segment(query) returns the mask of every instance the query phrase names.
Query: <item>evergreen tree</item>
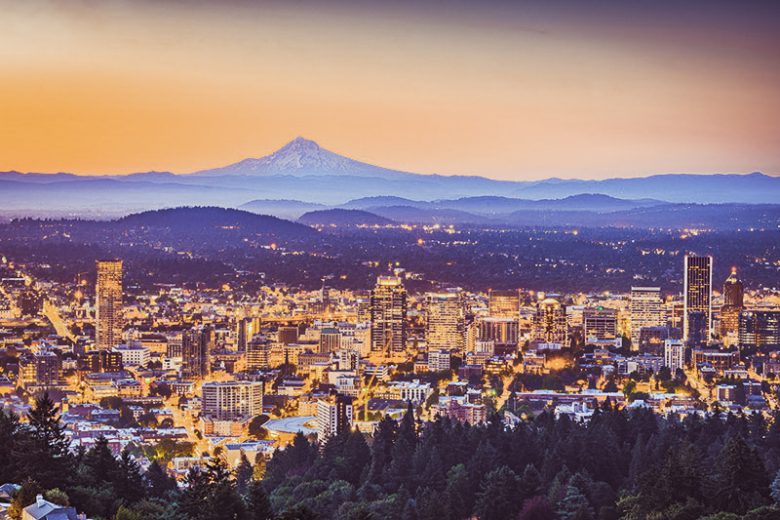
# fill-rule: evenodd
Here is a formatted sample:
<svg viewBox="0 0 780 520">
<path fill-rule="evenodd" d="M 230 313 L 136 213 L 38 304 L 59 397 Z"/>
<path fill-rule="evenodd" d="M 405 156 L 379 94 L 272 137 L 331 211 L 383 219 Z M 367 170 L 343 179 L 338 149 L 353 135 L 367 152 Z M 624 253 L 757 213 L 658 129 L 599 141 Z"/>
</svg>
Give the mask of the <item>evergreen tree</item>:
<svg viewBox="0 0 780 520">
<path fill-rule="evenodd" d="M 542 488 L 541 475 L 533 464 L 527 464 L 519 481 L 519 487 L 520 497 L 524 500 L 528 499 L 537 495 L 541 492 Z"/>
<path fill-rule="evenodd" d="M 13 482 L 17 481 L 17 460 L 14 455 L 17 451 L 17 443 L 22 434 L 17 416 L 11 412 L 0 407 L 0 483 Z"/>
<path fill-rule="evenodd" d="M 501 520 L 515 517 L 522 503 L 518 500 L 518 480 L 516 474 L 506 466 L 500 466 L 486 475 L 481 484 L 474 509 L 474 513 L 482 520 Z"/>
<path fill-rule="evenodd" d="M 453 520 L 460 520 L 467 517 L 472 509 L 472 505 L 469 497 L 473 495 L 470 486 L 468 474 L 465 465 L 459 464 L 450 468 L 447 475 L 446 491 L 450 501 L 450 509 Z"/>
<path fill-rule="evenodd" d="M 438 447 L 435 447 L 430 450 L 428 461 L 419 477 L 419 482 L 422 487 L 427 487 L 439 491 L 444 489 L 446 485 L 446 479 L 444 465 Z"/>
<path fill-rule="evenodd" d="M 519 520 L 556 520 L 556 515 L 546 498 L 543 496 L 536 496 L 526 500 L 517 518 Z"/>
<path fill-rule="evenodd" d="M 567 491 L 569 481 L 571 477 L 571 473 L 565 465 L 563 467 L 555 477 L 552 482 L 548 490 L 548 498 L 551 504 L 556 504 L 563 499 Z"/>
<path fill-rule="evenodd" d="M 144 498 L 146 494 L 143 478 L 138 464 L 130 454 L 128 450 L 124 450 L 119 458 L 116 474 L 114 478 L 114 486 L 119 496 L 129 504 L 132 504 Z"/>
<path fill-rule="evenodd" d="M 132 510 L 138 514 L 143 520 L 173 520 L 176 518 L 175 513 L 175 503 L 167 502 L 156 499 L 144 499 L 134 504 Z"/>
<path fill-rule="evenodd" d="M 238 493 L 242 496 L 246 496 L 249 488 L 249 485 L 253 477 L 253 473 L 254 469 L 245 454 L 242 451 L 240 460 L 235 472 L 236 486 Z"/>
<path fill-rule="evenodd" d="M 208 501 L 210 494 L 209 478 L 198 466 L 190 468 L 184 481 L 185 486 L 177 502 L 176 513 L 176 518 L 195 520 L 207 520 L 207 516 L 209 504 Z"/>
<path fill-rule="evenodd" d="M 479 487 L 485 475 L 499 464 L 499 458 L 495 448 L 488 441 L 479 441 L 477 447 L 467 465 L 469 476 L 470 488 L 473 490 L 479 490 Z M 475 491 L 472 491 L 472 495 L 474 495 Z"/>
<path fill-rule="evenodd" d="M 401 420 L 398 431 L 391 453 L 391 462 L 389 470 L 393 490 L 402 487 L 409 489 L 413 485 L 415 478 L 413 471 L 413 458 L 415 453 L 417 442 L 417 437 L 414 420 L 413 406 L 409 403 L 407 410 Z"/>
<path fill-rule="evenodd" d="M 641 473 L 642 473 L 647 469 L 646 464 L 646 455 L 645 450 L 646 442 L 643 434 L 640 433 L 636 440 L 632 449 L 628 475 L 629 483 L 631 486 L 635 486 Z"/>
<path fill-rule="evenodd" d="M 569 485 L 565 495 L 562 500 L 558 503 L 557 514 L 560 520 L 591 520 L 593 517 L 593 513 L 585 495 L 575 486 Z"/>
<path fill-rule="evenodd" d="M 398 431 L 398 437 L 405 439 L 410 446 L 416 446 L 417 442 L 417 435 L 414 416 L 414 409 L 411 400 L 408 404 L 407 409 L 400 423 Z"/>
<path fill-rule="evenodd" d="M 371 451 L 363 434 L 356 430 L 349 432 L 344 446 L 345 456 L 348 473 L 346 480 L 356 486 L 363 482 L 362 476 L 364 471 L 369 467 L 371 460 Z"/>
<path fill-rule="evenodd" d="M 292 443 L 283 450 L 277 450 L 272 458 L 268 463 L 266 467 L 266 474 L 264 480 L 269 491 L 272 491 L 288 477 L 303 475 L 310 469 L 317 459 L 319 455 L 317 447 L 309 442 L 304 435 L 299 432 L 294 438 Z"/>
<path fill-rule="evenodd" d="M 119 466 L 108 445 L 108 441 L 101 435 L 96 441 L 94 446 L 87 452 L 83 459 L 82 463 L 86 470 L 87 485 L 97 488 L 105 486 L 113 482 L 114 477 L 119 473 Z"/>
<path fill-rule="evenodd" d="M 451 518 L 448 502 L 442 493 L 430 488 L 419 488 L 415 501 L 416 507 L 416 512 L 417 520 L 448 520 Z"/>
<path fill-rule="evenodd" d="M 379 423 L 374 432 L 373 443 L 371 449 L 371 464 L 369 472 L 369 481 L 372 483 L 378 483 L 384 480 L 384 475 L 392 459 L 392 451 L 397 433 L 397 424 L 390 416 L 385 416 Z"/>
<path fill-rule="evenodd" d="M 177 489 L 175 480 L 168 476 L 167 474 L 157 461 L 153 461 L 150 465 L 144 477 L 144 479 L 149 495 L 153 497 L 162 498 L 169 492 Z"/>
<path fill-rule="evenodd" d="M 773 481 L 771 485 L 771 496 L 775 503 L 780 505 L 780 470 L 778 470 Z"/>
<path fill-rule="evenodd" d="M 36 399 L 34 407 L 28 414 L 27 435 L 21 436 L 19 445 L 16 449 L 17 463 L 22 474 L 34 476 L 36 480 L 44 489 L 57 488 L 68 488 L 68 476 L 72 475 L 72 458 L 69 452 L 69 441 L 64 432 L 65 428 L 59 420 L 59 411 L 46 391 L 40 398 Z"/>
<path fill-rule="evenodd" d="M 144 520 L 139 513 L 123 505 L 118 508 L 116 513 L 113 518 L 113 520 Z"/>
<path fill-rule="evenodd" d="M 251 481 L 248 487 L 248 511 L 247 520 L 274 520 L 274 515 L 270 502 L 261 482 L 257 481 Z"/>
<path fill-rule="evenodd" d="M 285 511 L 279 516 L 278 520 L 318 520 L 319 518 L 315 512 L 308 508 L 304 506 L 298 505 Z"/>
<path fill-rule="evenodd" d="M 414 478 L 412 471 L 413 466 L 412 462 L 414 451 L 414 445 L 409 443 L 409 437 L 399 435 L 393 447 L 392 454 L 392 461 L 389 470 L 392 485 L 392 489 L 397 489 L 403 486 L 408 488 Z"/>
<path fill-rule="evenodd" d="M 755 450 L 746 444 L 741 435 L 730 438 L 720 453 L 714 485 L 713 501 L 721 510 L 743 514 L 748 510 L 765 504 L 769 495 L 769 480 L 762 461 Z"/>
<path fill-rule="evenodd" d="M 226 464 L 221 458 L 212 458 L 206 468 L 207 489 L 209 494 L 207 498 L 204 520 L 241 520 L 245 512 L 244 503 L 236 489 L 235 483 L 232 479 L 231 473 Z"/>
</svg>

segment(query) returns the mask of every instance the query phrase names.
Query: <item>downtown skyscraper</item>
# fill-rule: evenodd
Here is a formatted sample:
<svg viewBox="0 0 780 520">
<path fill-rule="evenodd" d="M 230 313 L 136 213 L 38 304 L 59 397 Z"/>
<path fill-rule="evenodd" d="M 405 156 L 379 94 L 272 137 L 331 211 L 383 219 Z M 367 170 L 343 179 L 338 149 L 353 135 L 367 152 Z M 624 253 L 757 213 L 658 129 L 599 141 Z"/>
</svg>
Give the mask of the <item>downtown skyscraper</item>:
<svg viewBox="0 0 780 520">
<path fill-rule="evenodd" d="M 534 321 L 534 340 L 545 343 L 556 343 L 566 346 L 568 339 L 568 327 L 566 317 L 566 309 L 556 300 L 552 298 L 548 298 L 538 303 L 536 314 Z"/>
<path fill-rule="evenodd" d="M 738 278 L 736 267 L 733 267 L 723 286 L 723 297 L 724 303 L 720 311 L 720 334 L 723 338 L 732 339 L 728 337 L 738 334 L 740 318 L 740 314 L 744 308 L 744 287 L 743 282 Z"/>
<path fill-rule="evenodd" d="M 462 351 L 465 347 L 465 305 L 463 293 L 460 289 L 453 289 L 448 291 L 426 294 L 425 304 L 426 308 L 426 346 L 429 351 L 440 349 L 455 349 Z"/>
<path fill-rule="evenodd" d="M 121 260 L 103 260 L 96 263 L 97 272 L 96 295 L 96 349 L 101 350 L 108 350 L 118 345 L 122 341 L 123 321 L 123 264 Z"/>
<path fill-rule="evenodd" d="M 375 352 L 404 352 L 406 341 L 407 293 L 400 279 L 394 276 L 380 276 L 375 287 L 371 292 L 370 299 L 371 339 L 371 350 Z"/>
<path fill-rule="evenodd" d="M 183 379 L 190 380 L 201 380 L 207 377 L 210 372 L 210 354 L 214 347 L 215 341 L 215 336 L 214 329 L 209 326 L 200 326 L 192 329 L 183 333 L 182 344 L 182 358 L 181 375 Z"/>
<path fill-rule="evenodd" d="M 684 261 L 684 309 L 683 338 L 686 342 L 701 343 L 707 343 L 712 335 L 712 266 L 713 260 L 711 256 L 699 256 L 687 254 Z"/>
<path fill-rule="evenodd" d="M 518 290 L 490 290 L 488 298 L 489 315 L 493 317 L 509 318 L 518 319 L 520 307 L 520 294 Z"/>
<path fill-rule="evenodd" d="M 660 291 L 660 287 L 631 287 L 629 308 L 630 316 L 632 350 L 639 350 L 640 344 L 641 332 L 643 328 L 659 327 L 664 325 L 665 320 Z"/>
</svg>

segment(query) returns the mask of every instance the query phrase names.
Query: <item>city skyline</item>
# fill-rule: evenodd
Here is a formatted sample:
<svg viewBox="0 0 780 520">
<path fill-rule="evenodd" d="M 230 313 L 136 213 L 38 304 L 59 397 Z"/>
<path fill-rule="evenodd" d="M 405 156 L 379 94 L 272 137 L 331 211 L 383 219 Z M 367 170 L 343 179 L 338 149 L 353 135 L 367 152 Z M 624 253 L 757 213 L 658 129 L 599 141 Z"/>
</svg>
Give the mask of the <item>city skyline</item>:
<svg viewBox="0 0 780 520">
<path fill-rule="evenodd" d="M 2 170 L 115 174 L 154 170 L 188 172 L 267 154 L 296 135 L 306 135 L 361 161 L 412 172 L 476 175 L 509 180 L 632 177 L 661 173 L 780 173 L 777 155 L 780 75 L 777 69 L 777 3 L 757 1 L 740 6 L 725 2 L 631 4 L 603 2 L 507 3 L 352 3 L 226 2 L 218 9 L 205 2 L 112 2 L 88 7 L 75 3 L 3 1 L 7 24 L 0 41 L 6 50 L 0 62 L 7 75 L 0 93 Z"/>
<path fill-rule="evenodd" d="M 569 262 L 556 259 L 533 291 L 504 269 L 481 262 L 460 280 L 467 288 L 444 281 L 438 269 L 420 270 L 422 249 L 438 242 L 446 260 L 460 257 L 453 250 L 472 240 L 491 250 L 515 244 L 561 251 L 557 242 L 581 237 L 548 228 L 523 240 L 501 229 L 497 245 L 488 244 L 489 230 L 428 229 L 433 235 L 415 244 L 414 261 L 359 261 L 351 254 L 364 246 L 352 240 L 348 273 L 319 276 L 308 289 L 293 281 L 301 275 L 230 267 L 224 281 L 211 276 L 220 269 L 199 252 L 166 245 L 188 235 L 150 222 L 118 234 L 134 247 L 93 257 L 87 248 L 76 252 L 90 272 L 75 269 L 64 245 L 79 243 L 75 224 L 26 219 L 19 223 L 45 234 L 38 240 L 21 237 L 26 253 L 3 254 L 0 266 L 0 417 L 0 461 L 15 510 L 59 509 L 82 518 L 127 510 L 157 520 L 249 520 L 261 510 L 262 518 L 337 518 L 338 511 L 376 508 L 372 518 L 387 518 L 387 503 L 403 492 L 377 488 L 378 498 L 360 496 L 359 485 L 403 479 L 419 489 L 403 510 L 428 511 L 425 495 L 435 492 L 444 475 L 463 474 L 462 495 L 473 496 L 473 505 L 444 494 L 436 503 L 451 519 L 528 520 L 535 503 L 548 509 L 547 520 L 559 520 L 571 510 L 569 496 L 580 492 L 579 509 L 622 507 L 615 489 L 643 499 L 650 492 L 633 488 L 633 478 L 650 478 L 676 454 L 671 453 L 641 469 L 634 462 L 640 449 L 661 448 L 647 430 L 666 428 L 692 443 L 704 444 L 714 423 L 721 448 L 683 458 L 689 468 L 717 467 L 716 478 L 730 481 L 748 463 L 756 479 L 724 488 L 752 501 L 732 504 L 702 494 L 699 510 L 777 513 L 780 481 L 776 439 L 780 366 L 780 292 L 774 276 L 744 277 L 780 268 L 780 262 L 755 262 L 756 254 L 733 244 L 743 259 L 645 248 L 639 256 L 669 257 L 668 265 L 640 264 L 621 254 L 607 271 L 626 273 L 620 289 L 609 291 L 598 280 L 587 289 L 581 267 L 562 291 L 553 291 L 556 270 Z M 571 459 L 559 473 L 542 471 L 560 437 L 576 440 L 586 434 L 588 446 L 606 446 L 605 455 Z M 176 274 L 188 270 L 188 256 L 198 264 L 195 278 L 154 278 L 155 250 L 173 256 Z M 287 249 L 292 243 L 279 236 L 268 251 L 264 269 L 289 257 L 318 256 L 316 245 L 307 253 Z M 631 241 L 624 231 L 591 229 L 585 232 L 605 251 Z M 374 234 L 377 228 L 344 230 L 354 240 L 363 232 L 384 251 L 399 247 L 398 239 Z M 504 283 L 497 289 L 473 285 L 476 271 L 497 268 Z M 575 486 L 584 470 L 608 495 L 592 500 Z M 495 472 L 503 472 L 515 490 L 493 507 Z M 24 438 L 45 429 L 57 440 L 28 453 Z M 216 233 L 248 251 L 256 247 L 223 222 Z M 194 212 L 196 243 L 217 240 Z M 495 469 L 480 462 L 485 449 L 499 453 L 506 464 Z M 45 247 L 55 237 L 53 264 L 29 244 Z M 604 443 L 632 427 L 632 441 Z M 356 263 L 375 270 L 376 277 L 359 277 Z M 567 495 L 546 492 L 562 482 L 569 481 Z M 345 500 L 332 501 L 331 487 L 347 490 Z M 662 511 L 665 503 L 648 502 L 640 511 Z M 727 464 L 734 449 L 754 453 Z M 585 271 L 601 253 L 582 254 Z M 715 290 L 712 277 L 718 266 L 722 289 Z M 94 222 L 84 221 L 92 238 L 99 238 Z M 756 434 L 744 439 L 735 433 L 744 427 Z M 46 471 L 58 460 L 65 460 L 59 472 Z M 28 423 L 14 425 L 18 414 L 27 413 Z M 219 494 L 208 482 L 223 478 Z M 470 470 L 478 473 L 472 484 L 465 478 Z M 200 494 L 202 474 L 209 492 Z M 695 490 L 709 481 L 694 480 Z"/>
<path fill-rule="evenodd" d="M 0 510 L 2 520 L 771 520 L 780 518 L 780 111 L 780 1 L 460 0 L 0 0 Z"/>
</svg>

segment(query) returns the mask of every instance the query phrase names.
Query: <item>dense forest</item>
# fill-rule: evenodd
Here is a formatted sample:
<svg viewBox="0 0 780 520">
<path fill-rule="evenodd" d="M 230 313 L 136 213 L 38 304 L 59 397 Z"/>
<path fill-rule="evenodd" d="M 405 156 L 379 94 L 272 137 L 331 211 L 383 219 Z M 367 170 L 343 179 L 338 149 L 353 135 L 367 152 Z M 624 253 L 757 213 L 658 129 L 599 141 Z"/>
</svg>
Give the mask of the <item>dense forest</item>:
<svg viewBox="0 0 780 520">
<path fill-rule="evenodd" d="M 40 398 L 24 424 L 11 414 L 0 411 L 0 482 L 22 483 L 10 510 L 11 518 L 20 518 L 21 509 L 42 492 L 50 501 L 72 505 L 95 519 L 135 520 L 310 519 L 364 520 L 368 519 L 455 520 L 476 517 L 482 520 L 767 520 L 780 518 L 780 414 L 767 422 L 761 415 L 662 418 L 647 410 L 614 410 L 608 403 L 585 425 L 544 413 L 509 430 L 496 417 L 484 426 L 469 426 L 442 420 L 421 424 L 415 421 L 410 410 L 399 423 L 385 418 L 370 439 L 357 432 L 345 432 L 317 446 L 299 434 L 291 445 L 254 467 L 244 458 L 233 472 L 217 457 L 202 469 L 191 469 L 182 487 L 177 485 L 154 460 L 144 472 L 127 451 L 115 458 L 102 438 L 90 451 L 71 450 L 54 403 L 46 396 Z"/>
</svg>

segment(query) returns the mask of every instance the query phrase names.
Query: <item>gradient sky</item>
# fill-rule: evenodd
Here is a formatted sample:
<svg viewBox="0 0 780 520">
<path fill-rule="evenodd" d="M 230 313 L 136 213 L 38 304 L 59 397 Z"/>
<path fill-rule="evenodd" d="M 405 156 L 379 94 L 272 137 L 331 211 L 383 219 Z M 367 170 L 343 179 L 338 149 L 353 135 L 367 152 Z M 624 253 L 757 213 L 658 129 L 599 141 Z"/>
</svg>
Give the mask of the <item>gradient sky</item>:
<svg viewBox="0 0 780 520">
<path fill-rule="evenodd" d="M 378 165 L 422 173 L 467 174 L 523 180 L 554 176 L 596 178 L 675 172 L 762 172 L 780 175 L 780 1 L 621 1 L 571 0 L 442 2 L 382 1 L 241 1 L 0 0 L 0 170 L 55 172 L 66 171 L 89 174 L 162 170 L 185 172 L 219 166 L 271 152 L 300 134 L 335 152 Z"/>
</svg>

